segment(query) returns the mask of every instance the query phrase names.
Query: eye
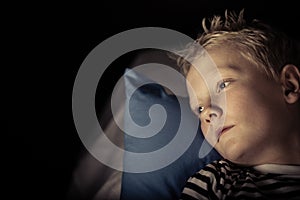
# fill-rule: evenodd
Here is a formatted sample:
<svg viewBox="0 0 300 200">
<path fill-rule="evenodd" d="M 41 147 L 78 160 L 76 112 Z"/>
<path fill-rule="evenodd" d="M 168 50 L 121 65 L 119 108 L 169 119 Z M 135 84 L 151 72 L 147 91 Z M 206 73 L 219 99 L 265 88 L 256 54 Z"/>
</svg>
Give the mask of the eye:
<svg viewBox="0 0 300 200">
<path fill-rule="evenodd" d="M 217 89 L 218 94 L 220 92 L 230 84 L 232 82 L 229 80 L 223 80 L 218 84 Z"/>
<path fill-rule="evenodd" d="M 202 111 L 203 113 L 204 107 L 205 106 L 199 106 L 198 109 L 198 110 L 199 115 Z"/>
</svg>

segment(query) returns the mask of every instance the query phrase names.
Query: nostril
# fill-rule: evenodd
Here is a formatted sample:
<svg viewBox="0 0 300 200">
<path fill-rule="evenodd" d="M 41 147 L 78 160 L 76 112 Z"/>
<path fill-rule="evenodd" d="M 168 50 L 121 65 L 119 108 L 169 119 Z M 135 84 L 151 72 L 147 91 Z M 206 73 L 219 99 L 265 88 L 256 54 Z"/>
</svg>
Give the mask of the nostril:
<svg viewBox="0 0 300 200">
<path fill-rule="evenodd" d="M 209 116 L 210 118 L 217 117 L 217 114 L 213 113 L 209 114 Z"/>
<path fill-rule="evenodd" d="M 217 114 L 213 113 L 210 113 L 208 117 L 205 119 L 206 123 L 213 123 L 216 119 L 218 117 Z"/>
</svg>

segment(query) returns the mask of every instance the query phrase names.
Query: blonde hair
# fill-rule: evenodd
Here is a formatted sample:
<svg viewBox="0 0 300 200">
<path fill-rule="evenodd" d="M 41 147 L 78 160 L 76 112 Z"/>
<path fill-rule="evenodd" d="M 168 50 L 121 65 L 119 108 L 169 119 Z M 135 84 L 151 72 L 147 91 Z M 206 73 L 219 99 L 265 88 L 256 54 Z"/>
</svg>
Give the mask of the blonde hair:
<svg viewBox="0 0 300 200">
<path fill-rule="evenodd" d="M 195 41 L 195 43 L 200 44 L 206 50 L 215 48 L 219 48 L 225 45 L 233 47 L 239 51 L 244 57 L 255 64 L 259 69 L 263 71 L 269 76 L 277 80 L 283 66 L 287 64 L 294 64 L 299 68 L 300 61 L 299 58 L 299 47 L 298 42 L 294 41 L 285 34 L 276 30 L 270 26 L 260 21 L 255 19 L 248 24 L 244 18 L 244 10 L 241 10 L 238 15 L 234 12 L 228 12 L 226 9 L 224 19 L 220 16 L 215 15 L 213 18 L 208 20 L 205 17 L 202 22 L 202 26 L 204 31 Z M 182 69 L 185 75 L 188 71 L 191 64 L 186 61 L 188 57 L 195 56 L 194 49 L 190 45 L 186 49 L 182 50 L 183 54 L 180 55 L 187 55 L 177 59 L 177 63 Z M 209 22 L 209 27 L 207 26 L 207 22 Z"/>
</svg>

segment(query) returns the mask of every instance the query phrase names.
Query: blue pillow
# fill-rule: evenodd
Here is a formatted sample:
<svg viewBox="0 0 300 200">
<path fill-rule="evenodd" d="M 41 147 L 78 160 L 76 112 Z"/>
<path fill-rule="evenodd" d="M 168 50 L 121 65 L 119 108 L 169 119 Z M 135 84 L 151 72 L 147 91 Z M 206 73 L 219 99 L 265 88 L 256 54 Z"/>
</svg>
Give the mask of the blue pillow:
<svg viewBox="0 0 300 200">
<path fill-rule="evenodd" d="M 124 147 L 126 151 L 140 153 L 145 153 L 157 150 L 168 144 L 174 138 L 180 123 L 181 112 L 178 99 L 173 95 L 167 94 L 165 89 L 160 85 L 155 83 L 143 84 L 149 79 L 131 70 L 127 70 L 124 76 L 126 98 L 128 98 L 129 114 L 137 125 L 141 126 L 145 126 L 150 123 L 149 109 L 153 104 L 158 104 L 164 107 L 167 117 L 165 124 L 158 134 L 145 138 L 138 138 L 128 134 L 124 135 Z M 188 178 L 207 164 L 221 157 L 214 149 L 204 158 L 199 158 L 199 151 L 203 141 L 203 136 L 198 126 L 198 131 L 192 143 L 184 153 L 176 160 L 167 166 L 157 170 L 143 173 L 123 172 L 122 179 L 121 200 L 151 200 L 155 199 L 164 200 L 178 199 Z M 124 121 L 124 128 L 125 133 L 131 133 L 133 127 L 130 126 L 129 116 L 125 114 Z M 129 167 L 127 157 L 125 151 L 124 160 L 124 166 Z M 185 97 L 179 97 L 183 103 L 188 104 L 188 99 Z M 127 92 L 133 89 L 137 90 L 131 95 Z M 192 113 L 187 116 L 194 117 Z M 141 88 L 137 86 L 142 85 Z M 191 134 L 187 132 L 186 134 Z"/>
</svg>

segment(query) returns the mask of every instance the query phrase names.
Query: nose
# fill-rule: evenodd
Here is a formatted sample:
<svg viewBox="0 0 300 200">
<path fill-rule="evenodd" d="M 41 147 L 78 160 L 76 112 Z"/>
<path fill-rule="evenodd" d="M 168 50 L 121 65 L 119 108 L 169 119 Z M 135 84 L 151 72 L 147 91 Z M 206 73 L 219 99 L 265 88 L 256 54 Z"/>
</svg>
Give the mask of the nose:
<svg viewBox="0 0 300 200">
<path fill-rule="evenodd" d="M 216 106 L 210 106 L 206 108 L 203 112 L 204 112 L 203 115 L 204 119 L 203 119 L 205 123 L 209 124 L 214 123 L 221 117 L 223 113 L 222 114 L 222 109 L 220 107 Z"/>
</svg>

